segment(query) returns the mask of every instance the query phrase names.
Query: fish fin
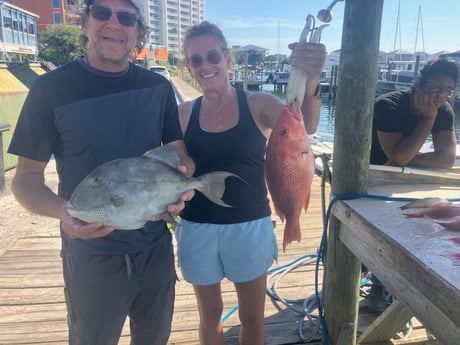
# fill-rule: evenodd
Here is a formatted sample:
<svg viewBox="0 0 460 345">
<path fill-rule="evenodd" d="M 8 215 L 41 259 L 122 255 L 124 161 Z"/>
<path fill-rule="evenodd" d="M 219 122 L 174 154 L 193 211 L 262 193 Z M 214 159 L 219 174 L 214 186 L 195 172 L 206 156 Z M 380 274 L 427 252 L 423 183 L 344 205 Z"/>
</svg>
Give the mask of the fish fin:
<svg viewBox="0 0 460 345">
<path fill-rule="evenodd" d="M 229 172 L 221 171 L 214 172 L 208 173 L 197 178 L 202 182 L 200 187 L 196 188 L 202 193 L 210 200 L 214 203 L 220 206 L 225 207 L 233 207 L 225 203 L 222 199 L 226 187 L 225 184 L 225 180 L 229 177 L 235 177 L 241 180 L 246 183 L 246 181 L 237 175 Z"/>
<path fill-rule="evenodd" d="M 275 212 L 278 216 L 280 219 L 283 224 L 285 220 L 285 214 L 275 205 L 274 204 Z"/>
<path fill-rule="evenodd" d="M 305 198 L 304 207 L 304 211 L 307 212 L 310 200 L 310 197 L 311 193 L 309 192 Z"/>
<path fill-rule="evenodd" d="M 165 212 L 161 214 L 158 217 L 168 223 L 171 227 L 173 231 L 174 230 L 176 226 L 180 225 L 179 224 L 172 214 L 169 212 Z"/>
<path fill-rule="evenodd" d="M 438 203 L 445 202 L 447 202 L 447 199 L 443 198 L 435 197 L 427 197 L 420 199 L 416 199 L 400 207 L 401 210 L 403 210 L 411 208 L 428 208 Z"/>
<path fill-rule="evenodd" d="M 180 160 L 179 156 L 177 152 L 177 147 L 174 143 L 170 143 L 158 147 L 148 151 L 144 153 L 144 157 L 145 156 L 151 159 L 158 160 L 176 169 L 178 169 L 179 164 Z"/>
<path fill-rule="evenodd" d="M 289 223 L 287 220 L 286 225 L 284 230 L 283 243 L 283 252 L 285 252 L 286 246 L 295 240 L 299 242 L 301 241 L 301 232 L 300 225 L 298 222 L 297 224 Z"/>
</svg>

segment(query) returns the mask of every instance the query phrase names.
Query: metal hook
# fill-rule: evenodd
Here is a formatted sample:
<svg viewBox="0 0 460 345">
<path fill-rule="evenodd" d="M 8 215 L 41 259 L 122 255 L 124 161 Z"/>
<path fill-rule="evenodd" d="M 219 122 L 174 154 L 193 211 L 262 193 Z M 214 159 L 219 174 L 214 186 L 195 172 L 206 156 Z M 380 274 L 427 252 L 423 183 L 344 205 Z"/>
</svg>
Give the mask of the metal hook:
<svg viewBox="0 0 460 345">
<path fill-rule="evenodd" d="M 332 9 L 335 5 L 336 3 L 340 1 L 345 1 L 343 0 L 335 0 L 325 9 L 323 9 L 318 12 L 317 17 L 321 22 L 328 23 L 332 20 L 333 16 Z"/>
</svg>

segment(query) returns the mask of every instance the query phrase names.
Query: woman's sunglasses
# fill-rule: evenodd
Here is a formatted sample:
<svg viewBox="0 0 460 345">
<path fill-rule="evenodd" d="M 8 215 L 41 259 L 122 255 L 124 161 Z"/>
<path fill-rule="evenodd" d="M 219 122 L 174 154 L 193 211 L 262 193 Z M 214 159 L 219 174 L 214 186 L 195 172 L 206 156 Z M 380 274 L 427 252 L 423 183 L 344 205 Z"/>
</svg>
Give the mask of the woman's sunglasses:
<svg viewBox="0 0 460 345">
<path fill-rule="evenodd" d="M 134 13 L 126 11 L 115 10 L 104 6 L 92 4 L 88 7 L 92 17 L 96 20 L 101 21 L 107 21 L 111 18 L 112 14 L 115 14 L 120 24 L 127 27 L 133 27 L 139 19 L 138 15 Z"/>
<path fill-rule="evenodd" d="M 192 68 L 196 69 L 201 67 L 205 61 L 210 64 L 216 65 L 217 64 L 221 61 L 222 56 L 222 52 L 221 52 L 217 50 L 212 50 L 207 53 L 206 58 L 203 57 L 199 54 L 195 54 L 189 57 L 187 57 L 188 62 Z"/>
</svg>

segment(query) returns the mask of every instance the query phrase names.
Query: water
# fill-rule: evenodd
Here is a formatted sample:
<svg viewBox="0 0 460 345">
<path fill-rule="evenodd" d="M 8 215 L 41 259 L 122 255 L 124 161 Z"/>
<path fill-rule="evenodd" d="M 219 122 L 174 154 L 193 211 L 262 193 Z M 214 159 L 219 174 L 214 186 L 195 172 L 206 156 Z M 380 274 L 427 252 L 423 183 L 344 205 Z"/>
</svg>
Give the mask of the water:
<svg viewBox="0 0 460 345">
<path fill-rule="evenodd" d="M 329 100 L 327 96 L 325 97 L 323 96 L 321 100 L 320 117 L 320 121 L 318 126 L 317 133 L 323 141 L 328 141 L 333 142 L 334 129 L 335 119 L 335 113 L 336 109 L 335 104 L 335 100 Z M 266 84 L 262 86 L 262 90 L 273 94 L 284 101 L 285 97 L 284 92 L 274 91 L 274 86 L 270 84 Z M 455 110 L 456 114 L 455 125 L 455 130 L 457 139 L 457 143 L 460 144 L 460 109 L 458 106 Z M 430 137 L 426 138 L 429 142 Z"/>
</svg>

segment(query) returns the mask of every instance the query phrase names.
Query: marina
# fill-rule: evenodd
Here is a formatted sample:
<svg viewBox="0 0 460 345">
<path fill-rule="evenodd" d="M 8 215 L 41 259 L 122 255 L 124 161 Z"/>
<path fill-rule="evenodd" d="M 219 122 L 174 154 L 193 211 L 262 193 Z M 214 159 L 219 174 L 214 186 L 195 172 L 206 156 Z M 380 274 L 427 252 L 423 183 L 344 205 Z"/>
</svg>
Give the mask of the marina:
<svg viewBox="0 0 460 345">
<path fill-rule="evenodd" d="M 313 152 L 318 156 L 308 211 L 301 214 L 302 241 L 291 243 L 284 252 L 280 249 L 278 259 L 269 270 L 265 308 L 266 345 L 297 345 L 308 343 L 327 345 L 457 345 L 460 338 L 460 238 L 457 231 L 448 229 L 426 217 L 407 218 L 400 209 L 407 201 L 429 197 L 443 197 L 456 202 L 460 191 L 460 168 L 458 164 L 451 170 L 430 170 L 368 165 L 372 105 L 375 97 L 380 28 L 384 0 L 366 1 L 347 0 L 345 3 L 340 82 L 337 86 L 338 98 L 322 95 L 321 120 L 317 135 L 311 137 Z M 60 253 L 59 220 L 33 214 L 20 207 L 11 192 L 11 180 L 14 173 L 13 169 L 5 171 L 0 203 L 0 345 L 68 345 L 67 316 Z M 177 266 L 176 299 L 169 344 L 199 345 L 199 314 L 192 286 L 184 281 Z M 222 286 L 224 305 L 223 318 L 225 345 L 238 345 L 239 324 L 237 298 L 232 282 L 224 280 Z M 360 306 L 360 301 L 370 292 L 369 273 L 363 272 L 363 265 L 380 278 L 392 298 L 383 312 L 375 314 Z M 281 78 L 269 84 L 255 77 L 251 86 L 247 77 L 238 87 L 260 89 L 277 94 L 284 101 Z M 184 81 L 175 76 L 170 79 L 178 92 L 178 100 L 190 100 L 200 94 Z M 58 179 L 52 159 L 46 170 L 46 183 L 54 192 L 58 189 Z M 284 223 L 273 213 L 272 220 L 279 248 L 282 248 Z M 129 323 L 127 319 L 118 345 L 130 345 Z M 15 127 L 13 122 L 9 128 L 4 127 L 4 138 Z M 23 87 L 18 97 L 24 97 L 27 91 Z M 15 110 L 20 104 L 20 98 L 15 98 Z M 335 0 L 328 9 L 319 11 L 328 11 L 339 1 Z"/>
</svg>

